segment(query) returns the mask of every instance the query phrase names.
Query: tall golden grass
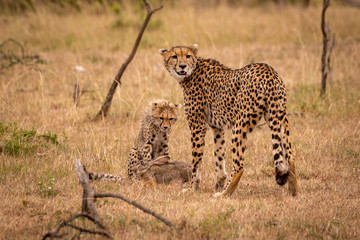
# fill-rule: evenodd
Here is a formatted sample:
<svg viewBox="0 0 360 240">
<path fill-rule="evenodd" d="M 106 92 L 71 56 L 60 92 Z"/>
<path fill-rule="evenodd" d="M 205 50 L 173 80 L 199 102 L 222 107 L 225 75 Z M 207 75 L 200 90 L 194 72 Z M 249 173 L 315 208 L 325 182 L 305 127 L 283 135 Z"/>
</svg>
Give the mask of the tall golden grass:
<svg viewBox="0 0 360 240">
<path fill-rule="evenodd" d="M 230 67 L 239 68 L 251 62 L 267 62 L 277 70 L 287 85 L 292 145 L 295 153 L 300 191 L 297 197 L 289 197 L 286 190 L 275 183 L 271 152 L 270 131 L 265 127 L 259 128 L 249 137 L 245 172 L 236 191 L 230 198 L 218 199 L 212 198 L 216 180 L 212 136 L 208 133 L 204 160 L 202 166 L 201 192 L 183 194 L 178 186 L 157 186 L 149 189 L 142 185 L 124 186 L 108 183 L 95 183 L 96 190 L 121 193 L 162 215 L 184 229 L 176 235 L 160 222 L 124 203 L 113 200 L 100 200 L 95 204 L 116 239 L 313 239 L 358 239 L 360 235 L 360 198 L 359 177 L 360 155 L 360 22 L 358 9 L 335 4 L 329 8 L 328 17 L 332 31 L 336 34 L 336 44 L 332 55 L 333 76 L 326 95 L 323 99 L 319 97 L 320 81 L 320 62 L 322 38 L 320 30 L 320 6 L 312 5 L 306 9 L 295 6 L 277 8 L 274 4 L 263 7 L 233 7 L 221 4 L 216 7 L 202 8 L 186 0 L 186 4 L 167 5 L 155 14 L 135 57 L 123 76 L 122 85 L 115 95 L 109 115 L 106 119 L 96 122 L 90 120 L 97 112 L 118 69 L 130 51 L 142 19 L 142 9 L 130 4 L 122 6 L 118 15 L 115 11 L 99 12 L 94 7 L 69 14 L 54 14 L 39 7 L 36 13 L 28 12 L 23 15 L 0 15 L 0 41 L 12 38 L 25 45 L 28 54 L 39 54 L 48 64 L 17 65 L 0 70 L 0 182 L 0 217 L 0 239 L 38 239 L 45 233 L 54 229 L 64 219 L 81 210 L 81 190 L 74 170 L 73 161 L 76 156 L 91 170 L 126 175 L 127 156 L 136 139 L 143 110 L 149 101 L 163 97 L 177 103 L 183 103 L 181 89 L 165 70 L 158 49 L 180 44 L 199 43 L 199 56 L 215 58 Z M 191 161 L 191 150 L 189 130 L 182 110 L 180 118 L 174 127 L 170 143 L 170 153 L 173 160 Z M 72 96 L 76 80 L 80 83 L 83 92 L 79 107 L 74 106 Z M 230 153 L 227 149 L 227 170 L 231 169 Z M 35 136 L 24 137 L 24 133 L 35 130 Z M 86 71 L 76 71 L 74 66 L 82 66 Z"/>
</svg>

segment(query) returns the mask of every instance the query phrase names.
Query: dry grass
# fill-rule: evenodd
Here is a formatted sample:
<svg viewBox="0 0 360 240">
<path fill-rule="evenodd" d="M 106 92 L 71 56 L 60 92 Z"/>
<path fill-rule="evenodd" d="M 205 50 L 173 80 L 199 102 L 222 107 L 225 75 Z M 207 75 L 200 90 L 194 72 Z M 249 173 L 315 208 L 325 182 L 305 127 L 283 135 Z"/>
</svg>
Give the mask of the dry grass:
<svg viewBox="0 0 360 240">
<path fill-rule="evenodd" d="M 151 28 L 146 32 L 138 53 L 123 76 L 123 84 L 116 94 L 108 118 L 95 123 L 89 120 L 99 109 L 114 76 L 129 52 L 137 33 L 140 12 L 129 5 L 121 21 L 119 15 L 98 13 L 93 9 L 79 13 L 56 15 L 40 9 L 37 14 L 29 13 L 23 16 L 0 16 L 0 41 L 11 37 L 24 44 L 30 53 L 37 53 L 50 63 L 42 65 L 18 65 L 0 71 L 0 148 L 0 196 L 0 239 L 38 239 L 46 232 L 55 228 L 60 221 L 81 210 L 81 190 L 74 171 L 73 160 L 77 156 L 89 169 L 126 175 L 126 158 L 135 141 L 143 109 L 150 100 L 162 98 L 183 104 L 181 90 L 162 65 L 157 49 L 174 45 L 199 43 L 201 56 L 215 58 L 234 68 L 253 62 L 267 62 L 279 71 L 288 87 L 288 110 L 301 114 L 290 116 L 291 136 L 297 164 L 300 192 L 297 197 L 288 196 L 286 189 L 276 185 L 273 173 L 270 138 L 270 131 L 266 128 L 257 129 L 250 137 L 246 154 L 246 171 L 232 198 L 212 199 L 215 180 L 212 136 L 208 133 L 205 157 L 202 167 L 201 192 L 182 194 L 178 186 L 160 186 L 149 189 L 142 186 L 122 187 L 113 184 L 97 183 L 96 190 L 119 192 L 154 210 L 183 228 L 180 235 L 171 232 L 160 222 L 121 202 L 113 200 L 101 200 L 97 202 L 99 211 L 116 239 L 233 239 L 316 239 L 358 239 L 360 235 L 360 180 L 359 176 L 360 154 L 360 20 L 358 10 L 338 5 L 331 6 L 328 13 L 332 31 L 336 33 L 337 43 L 333 53 L 333 78 L 325 98 L 319 99 L 321 46 L 320 19 L 320 6 L 315 6 L 305 9 L 294 7 L 284 7 L 280 11 L 273 6 L 254 8 L 231 8 L 224 6 L 201 9 L 191 6 L 166 7 L 154 15 Z M 186 121 L 182 110 L 181 116 L 173 131 L 170 147 L 172 159 L 190 161 L 190 138 Z M 20 147 L 17 154 L 8 151 L 9 141 L 21 135 L 19 129 L 36 131 L 36 135 L 26 142 L 28 149 Z M 85 91 L 79 107 L 75 108 L 72 101 L 73 88 L 77 78 Z M 83 66 L 87 71 L 77 73 L 74 69 L 76 65 Z M 51 134 L 56 134 L 59 144 L 51 143 Z M 227 154 L 227 169 L 231 169 L 231 154 Z M 37 136 L 48 133 L 48 138 Z"/>
</svg>

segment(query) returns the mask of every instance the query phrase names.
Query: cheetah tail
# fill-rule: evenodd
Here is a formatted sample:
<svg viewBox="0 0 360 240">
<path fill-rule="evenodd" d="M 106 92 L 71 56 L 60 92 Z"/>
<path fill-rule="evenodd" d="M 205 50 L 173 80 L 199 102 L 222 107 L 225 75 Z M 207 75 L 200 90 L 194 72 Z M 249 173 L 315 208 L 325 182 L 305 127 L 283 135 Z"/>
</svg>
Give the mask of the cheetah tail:
<svg viewBox="0 0 360 240">
<path fill-rule="evenodd" d="M 125 179 L 123 178 L 115 175 L 104 173 L 89 172 L 88 174 L 90 182 L 91 181 L 108 181 L 117 182 L 121 182 Z"/>
</svg>

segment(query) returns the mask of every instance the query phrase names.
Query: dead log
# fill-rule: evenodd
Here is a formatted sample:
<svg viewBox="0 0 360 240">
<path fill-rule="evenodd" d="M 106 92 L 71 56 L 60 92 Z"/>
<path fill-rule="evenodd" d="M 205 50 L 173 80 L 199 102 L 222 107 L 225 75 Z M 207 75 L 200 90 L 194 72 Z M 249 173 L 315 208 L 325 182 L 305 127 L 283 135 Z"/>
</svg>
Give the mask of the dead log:
<svg viewBox="0 0 360 240">
<path fill-rule="evenodd" d="M 121 82 L 121 78 L 125 70 L 134 57 L 140 42 L 143 34 L 148 24 L 153 13 L 154 13 L 162 8 L 164 6 L 161 6 L 155 9 L 151 9 L 151 7 L 148 1 L 147 0 L 143 0 L 144 2 L 147 13 L 146 17 L 138 35 L 134 45 L 131 53 L 124 63 L 123 63 L 116 76 L 109 90 L 105 100 L 100 110 L 95 117 L 94 120 L 97 120 L 106 116 L 110 106 L 117 87 Z"/>
</svg>

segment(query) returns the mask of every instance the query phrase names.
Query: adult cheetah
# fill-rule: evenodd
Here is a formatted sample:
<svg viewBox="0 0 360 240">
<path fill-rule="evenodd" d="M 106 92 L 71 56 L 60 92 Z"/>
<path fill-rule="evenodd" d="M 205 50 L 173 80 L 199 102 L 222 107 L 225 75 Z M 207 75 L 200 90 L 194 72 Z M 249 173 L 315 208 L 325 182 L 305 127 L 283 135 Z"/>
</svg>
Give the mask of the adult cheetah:
<svg viewBox="0 0 360 240">
<path fill-rule="evenodd" d="M 267 64 L 261 63 L 250 64 L 240 69 L 234 70 L 224 66 L 219 62 L 213 59 L 205 59 L 197 56 L 198 48 L 197 43 L 190 46 L 176 46 L 169 49 L 160 49 L 159 53 L 163 56 L 164 64 L 171 76 L 175 78 L 183 90 L 185 114 L 191 131 L 192 153 L 192 178 L 190 188 L 197 190 L 200 182 L 199 167 L 201 163 L 205 143 L 204 139 L 208 125 L 213 130 L 214 136 L 217 179 L 216 190 L 221 191 L 214 194 L 215 197 L 232 195 L 244 171 L 244 155 L 248 133 L 252 131 L 263 115 L 272 133 L 272 142 L 276 181 L 280 186 L 288 182 L 288 188 L 290 193 L 295 196 L 298 190 L 295 165 L 289 140 L 289 125 L 286 114 L 286 96 L 285 85 L 275 70 Z M 232 129 L 232 154 L 233 168 L 229 179 L 226 183 L 228 176 L 225 169 L 224 152 L 224 131 L 227 127 Z"/>
</svg>

